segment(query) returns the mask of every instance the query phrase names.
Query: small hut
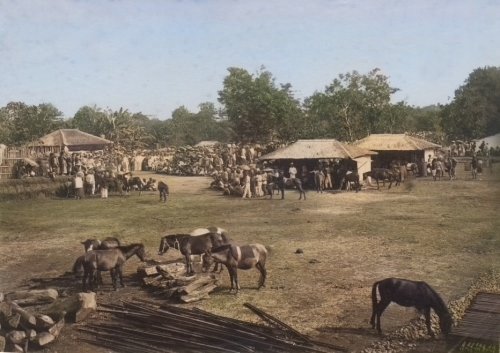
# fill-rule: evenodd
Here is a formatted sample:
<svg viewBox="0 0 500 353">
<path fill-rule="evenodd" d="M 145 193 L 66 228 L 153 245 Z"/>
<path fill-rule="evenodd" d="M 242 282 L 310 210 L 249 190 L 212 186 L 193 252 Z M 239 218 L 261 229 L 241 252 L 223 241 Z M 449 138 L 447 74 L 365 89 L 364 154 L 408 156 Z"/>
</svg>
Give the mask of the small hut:
<svg viewBox="0 0 500 353">
<path fill-rule="evenodd" d="M 371 171 L 371 156 L 377 153 L 359 147 L 343 143 L 333 139 L 304 139 L 299 140 L 292 144 L 267 154 L 260 157 L 259 160 L 274 160 L 284 169 L 293 161 L 298 171 L 303 165 L 309 170 L 316 168 L 319 163 L 336 159 L 347 160 L 351 163 L 355 163 L 359 176 Z"/>
<path fill-rule="evenodd" d="M 391 162 L 395 160 L 408 163 L 417 163 L 421 162 L 423 158 L 427 160 L 429 156 L 435 155 L 437 150 L 441 149 L 440 145 L 405 134 L 373 134 L 353 143 L 361 148 L 377 152 L 373 157 L 374 167 L 388 167 Z"/>
<path fill-rule="evenodd" d="M 112 141 L 75 129 L 59 129 L 40 138 L 28 147 L 32 148 L 38 152 L 58 152 L 66 147 L 70 151 L 90 151 L 101 150 L 113 143 Z"/>
</svg>

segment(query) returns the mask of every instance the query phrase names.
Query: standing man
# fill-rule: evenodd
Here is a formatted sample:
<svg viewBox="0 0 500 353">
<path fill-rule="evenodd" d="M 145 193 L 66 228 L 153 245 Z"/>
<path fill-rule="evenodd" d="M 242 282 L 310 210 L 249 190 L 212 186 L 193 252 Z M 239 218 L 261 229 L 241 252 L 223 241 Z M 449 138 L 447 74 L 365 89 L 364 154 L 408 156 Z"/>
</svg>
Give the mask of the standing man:
<svg viewBox="0 0 500 353">
<path fill-rule="evenodd" d="M 297 173 L 297 169 L 295 167 L 293 162 L 291 162 L 290 165 L 289 169 L 289 173 L 290 179 L 295 179 Z"/>
<path fill-rule="evenodd" d="M 251 190 L 251 178 L 248 171 L 244 171 L 243 175 L 243 179 L 244 187 L 243 194 L 242 198 L 245 199 L 248 195 L 248 199 L 252 197 Z"/>
<path fill-rule="evenodd" d="M 165 204 L 167 201 L 167 199 L 169 195 L 169 189 L 168 185 L 164 182 L 163 181 L 159 181 L 158 184 L 158 188 L 160 196 L 160 203 L 162 200 Z"/>
<path fill-rule="evenodd" d="M 477 174 L 478 162 L 476 154 L 474 152 L 474 154 L 471 161 L 471 165 L 472 179 L 477 179 Z"/>
</svg>

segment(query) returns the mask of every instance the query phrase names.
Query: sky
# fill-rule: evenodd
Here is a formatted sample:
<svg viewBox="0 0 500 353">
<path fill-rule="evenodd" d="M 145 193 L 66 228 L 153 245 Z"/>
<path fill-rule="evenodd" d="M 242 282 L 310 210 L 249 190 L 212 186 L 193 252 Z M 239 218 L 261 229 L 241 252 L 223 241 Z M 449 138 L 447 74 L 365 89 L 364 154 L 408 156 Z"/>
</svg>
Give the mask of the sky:
<svg viewBox="0 0 500 353">
<path fill-rule="evenodd" d="M 199 103 L 216 102 L 229 67 L 239 67 L 256 74 L 262 66 L 272 73 L 277 83 L 290 83 L 297 98 L 302 100 L 317 91 L 321 91 L 340 74 L 355 70 L 364 74 L 377 67 L 388 77 L 391 85 L 401 90 L 392 97 L 394 102 L 402 100 L 413 106 L 450 103 L 455 91 L 475 68 L 500 65 L 500 1 L 496 0 L 266 0 L 186 0 L 182 1 L 156 0 L 0 0 L 0 107 L 11 101 L 21 101 L 27 104 L 53 103 L 68 118 L 74 116 L 80 107 L 87 105 L 116 110 L 122 107 L 133 113 L 140 112 L 153 118 L 168 119 L 176 108 L 183 106 L 196 113 Z"/>
</svg>

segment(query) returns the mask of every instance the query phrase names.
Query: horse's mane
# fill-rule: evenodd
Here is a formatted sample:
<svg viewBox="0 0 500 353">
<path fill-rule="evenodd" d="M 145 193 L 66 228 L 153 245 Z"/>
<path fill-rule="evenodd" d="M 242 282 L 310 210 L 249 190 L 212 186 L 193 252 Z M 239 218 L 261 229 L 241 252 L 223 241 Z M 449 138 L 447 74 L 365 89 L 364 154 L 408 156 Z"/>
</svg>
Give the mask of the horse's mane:
<svg viewBox="0 0 500 353">
<path fill-rule="evenodd" d="M 135 248 L 136 247 L 143 247 L 145 246 L 141 243 L 134 243 L 132 244 L 120 246 L 116 247 L 119 249 L 123 252 L 125 253 Z"/>
</svg>

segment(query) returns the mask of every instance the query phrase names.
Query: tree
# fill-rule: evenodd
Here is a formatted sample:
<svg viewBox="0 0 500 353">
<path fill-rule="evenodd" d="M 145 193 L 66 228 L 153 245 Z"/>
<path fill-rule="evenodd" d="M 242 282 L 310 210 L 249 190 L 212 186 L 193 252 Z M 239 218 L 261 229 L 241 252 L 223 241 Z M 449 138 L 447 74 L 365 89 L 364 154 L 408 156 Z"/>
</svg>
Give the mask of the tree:
<svg viewBox="0 0 500 353">
<path fill-rule="evenodd" d="M 7 106 L 0 109 L 0 122 L 2 129 L 2 138 L 9 144 L 19 146 L 31 142 L 48 133 L 63 126 L 62 114 L 54 105 L 47 103 L 43 103 L 36 106 L 35 105 L 29 106 L 21 102 L 9 102 Z"/>
<path fill-rule="evenodd" d="M 390 96 L 398 90 L 389 85 L 388 77 L 382 74 L 379 69 L 375 69 L 363 76 L 356 71 L 339 75 L 330 85 L 326 87 L 324 92 L 316 92 L 305 101 L 309 122 L 309 129 L 314 128 L 310 124 L 316 124 L 324 129 L 324 137 L 332 137 L 342 140 L 353 141 L 372 133 L 383 132 L 389 129 L 395 129 L 394 122 L 394 115 L 390 108 Z"/>
<path fill-rule="evenodd" d="M 240 68 L 228 68 L 229 75 L 224 78 L 223 88 L 219 93 L 219 101 L 224 107 L 224 114 L 233 126 L 235 134 L 242 141 L 254 142 L 271 140 L 275 137 L 286 140 L 294 135 L 291 126 L 300 131 L 300 126 L 294 126 L 297 118 L 302 115 L 299 102 L 293 96 L 290 84 L 284 85 L 278 88 L 271 73 L 262 69 L 255 76 Z"/>
<path fill-rule="evenodd" d="M 471 73 L 463 85 L 458 88 L 455 92 L 455 96 L 452 102 L 444 107 L 441 114 L 442 120 L 442 128 L 448 134 L 450 138 L 469 139 L 479 138 L 495 134 L 500 132 L 500 67 L 487 67 L 476 69 Z"/>
<path fill-rule="evenodd" d="M 107 117 L 105 112 L 101 109 L 95 106 L 92 107 L 88 106 L 84 106 L 79 109 L 76 113 L 71 123 L 73 127 L 85 132 L 98 136 L 106 134 L 105 128 L 106 122 Z"/>
</svg>

